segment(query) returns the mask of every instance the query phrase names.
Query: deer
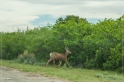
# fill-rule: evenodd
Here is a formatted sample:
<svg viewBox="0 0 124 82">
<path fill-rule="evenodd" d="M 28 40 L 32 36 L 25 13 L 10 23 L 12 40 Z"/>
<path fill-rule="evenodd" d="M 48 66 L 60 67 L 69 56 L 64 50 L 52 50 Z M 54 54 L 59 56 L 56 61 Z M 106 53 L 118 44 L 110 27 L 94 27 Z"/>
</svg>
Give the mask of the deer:
<svg viewBox="0 0 124 82">
<path fill-rule="evenodd" d="M 70 64 L 68 63 L 67 56 L 72 53 L 71 52 L 68 48 L 69 47 L 65 47 L 66 52 L 65 53 L 51 52 L 50 54 L 50 58 L 47 62 L 46 66 L 48 66 L 49 62 L 53 61 L 53 63 L 56 67 L 60 66 L 62 64 L 62 60 L 63 61 L 71 68 Z M 57 66 L 56 66 L 55 61 L 55 60 L 59 60 L 60 64 Z"/>
</svg>

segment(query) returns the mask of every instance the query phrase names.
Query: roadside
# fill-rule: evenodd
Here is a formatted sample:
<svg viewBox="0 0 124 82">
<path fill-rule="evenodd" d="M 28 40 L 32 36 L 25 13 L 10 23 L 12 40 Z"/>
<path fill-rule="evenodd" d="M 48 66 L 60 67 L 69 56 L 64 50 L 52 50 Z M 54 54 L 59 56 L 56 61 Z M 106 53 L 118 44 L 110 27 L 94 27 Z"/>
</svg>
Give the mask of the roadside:
<svg viewBox="0 0 124 82">
<path fill-rule="evenodd" d="M 42 75 L 38 74 L 36 74 L 29 72 L 22 72 L 15 69 L 6 67 L 4 66 L 0 66 L 0 71 L 1 77 L 0 75 L 1 79 L 0 77 L 0 82 L 68 82 L 70 81 L 63 80 L 52 78 L 46 76 L 46 77 Z"/>
</svg>

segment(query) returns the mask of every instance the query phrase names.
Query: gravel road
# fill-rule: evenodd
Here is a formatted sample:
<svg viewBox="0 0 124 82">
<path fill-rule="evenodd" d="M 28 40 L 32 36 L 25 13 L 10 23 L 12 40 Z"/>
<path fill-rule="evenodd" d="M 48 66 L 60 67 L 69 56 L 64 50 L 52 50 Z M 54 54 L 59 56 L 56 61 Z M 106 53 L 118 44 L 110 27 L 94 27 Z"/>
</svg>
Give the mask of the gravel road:
<svg viewBox="0 0 124 82">
<path fill-rule="evenodd" d="M 0 75 L 1 79 L 0 77 L 0 82 L 69 82 L 69 81 L 57 79 L 43 76 L 43 75 L 31 73 L 29 72 L 22 72 L 15 69 L 10 68 L 2 66 L 0 66 Z"/>
</svg>

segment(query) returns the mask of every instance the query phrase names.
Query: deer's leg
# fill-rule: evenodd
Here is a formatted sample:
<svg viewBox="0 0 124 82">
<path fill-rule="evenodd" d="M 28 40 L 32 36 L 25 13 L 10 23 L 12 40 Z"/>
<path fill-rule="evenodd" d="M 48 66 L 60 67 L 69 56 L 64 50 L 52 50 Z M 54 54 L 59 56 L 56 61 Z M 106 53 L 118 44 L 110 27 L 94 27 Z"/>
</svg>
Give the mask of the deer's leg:
<svg viewBox="0 0 124 82">
<path fill-rule="evenodd" d="M 55 67 L 57 67 L 55 63 L 55 60 L 53 60 L 53 63 Z"/>
<path fill-rule="evenodd" d="M 66 64 L 71 68 L 70 63 L 69 65 L 68 60 L 65 60 Z"/>
<path fill-rule="evenodd" d="M 59 67 L 55 64 L 55 60 L 53 60 L 54 65 L 57 69 Z"/>
<path fill-rule="evenodd" d="M 57 65 L 55 64 L 55 60 L 53 60 L 54 65 L 55 67 L 59 67 L 62 63 L 63 62 L 59 60 L 59 65 Z"/>
<path fill-rule="evenodd" d="M 60 66 L 62 63 L 63 62 L 59 60 L 59 63 L 61 63 L 57 66 Z"/>
<path fill-rule="evenodd" d="M 49 62 L 53 60 L 51 59 L 50 58 L 47 62 L 46 66 L 48 66 Z"/>
</svg>

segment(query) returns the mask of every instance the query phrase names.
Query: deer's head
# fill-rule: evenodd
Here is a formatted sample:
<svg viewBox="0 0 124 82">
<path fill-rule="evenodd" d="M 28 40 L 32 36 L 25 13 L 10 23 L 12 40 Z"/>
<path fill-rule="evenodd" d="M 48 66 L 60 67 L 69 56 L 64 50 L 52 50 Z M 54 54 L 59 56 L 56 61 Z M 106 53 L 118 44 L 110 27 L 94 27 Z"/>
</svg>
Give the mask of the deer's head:
<svg viewBox="0 0 124 82">
<path fill-rule="evenodd" d="M 67 54 L 71 54 L 71 52 L 68 47 L 65 47 L 66 52 Z"/>
</svg>

